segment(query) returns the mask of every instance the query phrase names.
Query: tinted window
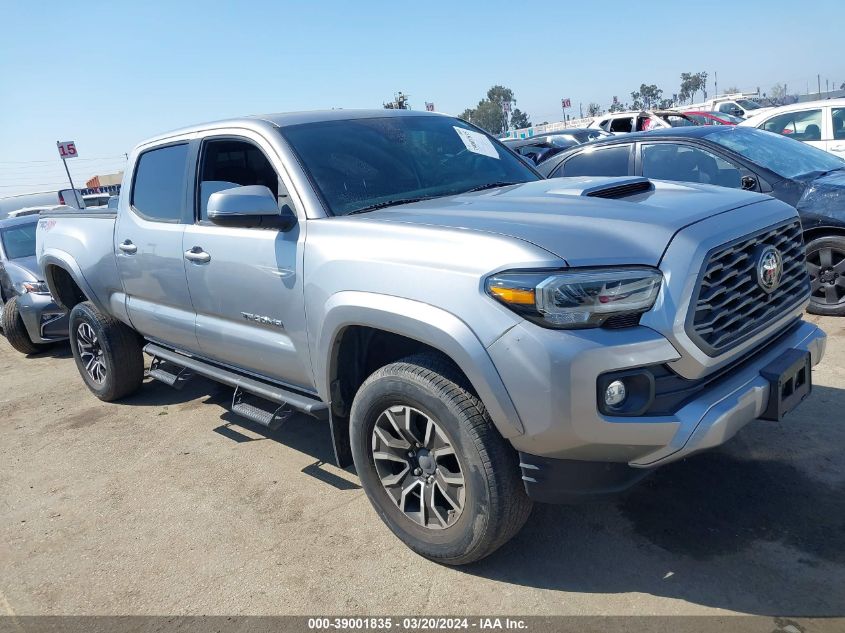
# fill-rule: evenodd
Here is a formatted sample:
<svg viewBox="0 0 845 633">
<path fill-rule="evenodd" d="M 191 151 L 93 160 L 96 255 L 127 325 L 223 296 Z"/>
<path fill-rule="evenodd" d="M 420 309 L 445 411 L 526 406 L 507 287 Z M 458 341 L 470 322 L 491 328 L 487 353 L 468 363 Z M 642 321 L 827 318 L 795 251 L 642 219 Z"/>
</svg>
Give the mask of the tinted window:
<svg viewBox="0 0 845 633">
<path fill-rule="evenodd" d="M 718 110 L 723 113 L 734 114 L 734 112 L 739 110 L 738 106 L 732 102 L 727 102 L 719 105 Z"/>
<path fill-rule="evenodd" d="M 188 144 L 181 144 L 148 151 L 140 155 L 136 169 L 131 205 L 144 216 L 152 220 L 177 222 L 181 219 L 185 193 L 185 175 L 188 151 Z"/>
<path fill-rule="evenodd" d="M 212 193 L 239 186 L 262 185 L 268 187 L 275 197 L 279 195 L 279 178 L 274 168 L 261 150 L 248 142 L 231 140 L 210 141 L 204 145 L 199 199 L 201 220 L 207 220 L 207 202 Z"/>
<path fill-rule="evenodd" d="M 402 201 L 453 195 L 499 183 L 520 183 L 538 180 L 538 176 L 519 158 L 490 137 L 461 121 L 449 116 L 395 116 L 325 121 L 285 127 L 280 130 L 298 156 L 334 216 L 368 209 L 374 205 L 392 205 Z"/>
<path fill-rule="evenodd" d="M 822 118 L 821 108 L 812 110 L 798 111 L 783 114 L 770 118 L 762 125 L 761 129 L 783 135 L 803 141 L 816 141 L 821 140 Z"/>
<path fill-rule="evenodd" d="M 609 148 L 583 152 L 566 161 L 561 170 L 555 175 L 576 176 L 628 176 L 630 145 L 626 144 Z"/>
<path fill-rule="evenodd" d="M 671 143 L 658 143 L 642 145 L 642 168 L 644 177 L 657 179 L 718 185 L 728 187 L 740 188 L 741 178 L 739 170 L 733 165 L 720 157 L 701 149 L 689 146 Z"/>
<path fill-rule="evenodd" d="M 0 230 L 0 239 L 2 239 L 3 249 L 8 259 L 15 259 L 25 257 L 31 257 L 35 255 L 36 241 L 35 236 L 37 223 L 34 222 L 10 227 Z"/>
<path fill-rule="evenodd" d="M 609 131 L 617 133 L 628 133 L 632 131 L 632 117 L 623 117 L 621 118 L 613 119 L 610 123 Z"/>
</svg>

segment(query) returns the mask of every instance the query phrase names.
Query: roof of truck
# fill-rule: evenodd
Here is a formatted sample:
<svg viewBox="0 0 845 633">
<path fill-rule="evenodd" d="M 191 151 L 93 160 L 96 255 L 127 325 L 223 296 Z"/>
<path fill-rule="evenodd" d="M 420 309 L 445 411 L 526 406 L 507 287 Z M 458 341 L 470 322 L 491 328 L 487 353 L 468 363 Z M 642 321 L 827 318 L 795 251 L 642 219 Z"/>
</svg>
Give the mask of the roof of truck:
<svg viewBox="0 0 845 633">
<path fill-rule="evenodd" d="M 201 123 L 170 131 L 145 139 L 140 145 L 158 142 L 173 136 L 222 127 L 255 126 L 255 122 L 265 122 L 280 128 L 289 126 L 326 121 L 412 116 L 447 116 L 440 113 L 414 110 L 383 109 L 341 109 L 306 111 L 246 116 Z"/>
</svg>

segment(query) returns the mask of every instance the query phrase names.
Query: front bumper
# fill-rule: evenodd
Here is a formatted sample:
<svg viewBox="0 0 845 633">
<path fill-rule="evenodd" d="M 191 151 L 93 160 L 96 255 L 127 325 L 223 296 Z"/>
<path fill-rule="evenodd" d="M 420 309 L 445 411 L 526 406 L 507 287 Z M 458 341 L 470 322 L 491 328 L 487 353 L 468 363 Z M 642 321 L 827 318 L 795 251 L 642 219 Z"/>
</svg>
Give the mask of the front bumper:
<svg viewBox="0 0 845 633">
<path fill-rule="evenodd" d="M 749 422 L 763 415 L 769 399 L 769 382 L 759 372 L 791 348 L 808 351 L 815 366 L 825 353 L 826 335 L 817 326 L 803 321 L 797 321 L 718 379 L 708 382 L 671 415 L 647 415 L 632 417 L 605 416 L 598 411 L 596 386 L 599 375 L 609 371 L 660 364 L 670 364 L 680 356 L 673 346 L 657 332 L 645 327 L 616 330 L 585 330 L 562 333 L 527 324 L 515 327 L 490 346 L 489 351 L 525 427 L 525 434 L 509 439 L 521 455 L 523 464 L 544 465 L 548 473 L 550 460 L 567 460 L 623 464 L 632 469 L 648 469 L 724 443 Z M 621 468 L 622 481 L 636 480 L 638 475 Z"/>
<path fill-rule="evenodd" d="M 18 297 L 18 308 L 28 334 L 33 343 L 46 343 L 68 339 L 68 318 L 67 313 L 55 303 L 50 295 L 30 293 L 26 293 Z"/>
</svg>

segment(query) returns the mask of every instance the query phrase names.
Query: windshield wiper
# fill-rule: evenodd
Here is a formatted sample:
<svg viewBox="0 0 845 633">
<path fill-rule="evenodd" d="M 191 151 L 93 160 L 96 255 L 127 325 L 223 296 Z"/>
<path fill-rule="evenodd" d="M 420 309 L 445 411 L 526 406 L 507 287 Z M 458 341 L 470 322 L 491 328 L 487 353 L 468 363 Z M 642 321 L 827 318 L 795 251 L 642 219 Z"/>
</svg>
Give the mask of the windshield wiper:
<svg viewBox="0 0 845 633">
<path fill-rule="evenodd" d="M 514 185 L 524 183 L 516 182 L 501 181 L 497 182 L 488 183 L 471 188 L 462 193 L 468 193 L 480 191 L 489 189 L 502 187 Z"/>
<path fill-rule="evenodd" d="M 372 211 L 392 206 L 407 204 L 418 202 L 431 199 L 438 196 L 423 196 L 419 197 L 395 199 L 380 202 L 357 209 L 345 214 L 346 215 L 353 215 Z"/>
</svg>

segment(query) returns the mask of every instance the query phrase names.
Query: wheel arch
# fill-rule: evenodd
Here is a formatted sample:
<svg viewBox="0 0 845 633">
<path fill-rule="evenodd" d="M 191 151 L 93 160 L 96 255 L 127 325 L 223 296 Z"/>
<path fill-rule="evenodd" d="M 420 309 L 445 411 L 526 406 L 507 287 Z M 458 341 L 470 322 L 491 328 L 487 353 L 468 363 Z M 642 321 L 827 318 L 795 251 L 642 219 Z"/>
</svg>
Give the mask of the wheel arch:
<svg viewBox="0 0 845 633">
<path fill-rule="evenodd" d="M 833 225 L 818 225 L 807 229 L 803 232 L 805 244 L 809 244 L 813 240 L 825 237 L 845 237 L 845 226 Z"/>
<path fill-rule="evenodd" d="M 505 438 L 522 434 L 524 430 L 519 416 L 489 355 L 481 342 L 463 321 L 439 308 L 412 300 L 384 295 L 356 292 L 340 292 L 329 298 L 316 342 L 314 369 L 318 391 L 332 406 L 333 412 L 340 417 L 351 404 L 349 393 L 351 384 L 353 393 L 373 369 L 418 351 L 434 351 L 448 359 L 467 380 L 467 385 L 483 402 L 495 426 Z M 344 385 L 338 379 L 352 381 Z"/>
<path fill-rule="evenodd" d="M 55 302 L 62 308 L 69 311 L 77 304 L 87 300 L 101 307 L 95 295 L 76 264 L 72 259 L 55 254 L 47 254 L 38 259 L 44 274 L 44 278 Z"/>
</svg>

